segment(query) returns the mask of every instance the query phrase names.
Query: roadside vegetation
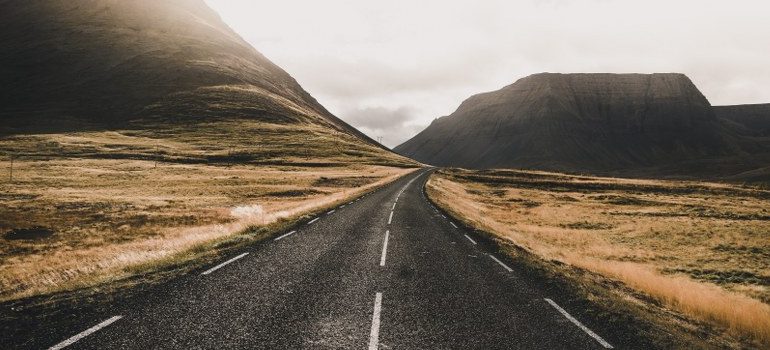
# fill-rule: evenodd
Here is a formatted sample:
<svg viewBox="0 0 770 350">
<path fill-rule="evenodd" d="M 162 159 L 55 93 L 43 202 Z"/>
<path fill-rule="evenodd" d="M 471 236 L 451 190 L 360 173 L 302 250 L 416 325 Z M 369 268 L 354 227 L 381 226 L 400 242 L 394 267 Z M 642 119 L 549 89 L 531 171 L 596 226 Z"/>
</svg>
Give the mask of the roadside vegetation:
<svg viewBox="0 0 770 350">
<path fill-rule="evenodd" d="M 132 278 L 190 260 L 216 256 L 217 248 L 260 239 L 289 226 L 312 213 L 334 205 L 391 181 L 413 170 L 415 163 L 332 129 L 311 124 L 275 124 L 244 120 L 225 120 L 203 125 L 141 127 L 117 131 L 99 131 L 0 137 L 0 153 L 7 155 L 0 164 L 2 170 L 0 203 L 0 301 L 81 289 Z"/>
<path fill-rule="evenodd" d="M 626 294 L 622 298 L 633 302 L 660 305 L 696 321 L 711 325 L 726 332 L 743 343 L 759 347 L 770 346 L 770 191 L 759 188 L 703 182 L 640 180 L 578 176 L 542 172 L 507 170 L 472 171 L 453 169 L 437 171 L 428 182 L 428 193 L 432 200 L 468 225 L 489 233 L 543 259 L 587 271 L 624 284 L 639 293 L 642 297 Z"/>
</svg>

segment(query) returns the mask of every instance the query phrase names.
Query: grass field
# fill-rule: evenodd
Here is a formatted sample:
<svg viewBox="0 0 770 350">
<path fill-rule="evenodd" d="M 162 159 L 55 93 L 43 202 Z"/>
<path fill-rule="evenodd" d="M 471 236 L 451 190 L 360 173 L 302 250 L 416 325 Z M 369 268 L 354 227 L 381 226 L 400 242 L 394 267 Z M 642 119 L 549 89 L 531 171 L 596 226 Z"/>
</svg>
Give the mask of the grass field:
<svg viewBox="0 0 770 350">
<path fill-rule="evenodd" d="M 770 191 L 743 186 L 697 182 L 638 180 L 573 176 L 553 173 L 507 170 L 474 171 L 442 170 L 431 178 L 428 187 L 429 196 L 441 206 L 470 225 L 491 233 L 547 260 L 565 263 L 621 282 L 673 310 L 696 320 L 712 324 L 749 343 L 770 346 Z"/>
<path fill-rule="evenodd" d="M 7 155 L 0 164 L 2 170 L 0 202 L 0 300 L 9 300 L 94 286 L 139 275 L 170 265 L 206 256 L 224 242 L 255 240 L 270 234 L 313 212 L 331 206 L 412 171 L 414 163 L 326 127 L 309 124 L 274 124 L 244 120 L 224 121 L 203 125 L 173 126 L 125 130 L 10 136 L 0 139 L 0 152 Z M 12 182 L 10 157 L 14 156 Z"/>
</svg>

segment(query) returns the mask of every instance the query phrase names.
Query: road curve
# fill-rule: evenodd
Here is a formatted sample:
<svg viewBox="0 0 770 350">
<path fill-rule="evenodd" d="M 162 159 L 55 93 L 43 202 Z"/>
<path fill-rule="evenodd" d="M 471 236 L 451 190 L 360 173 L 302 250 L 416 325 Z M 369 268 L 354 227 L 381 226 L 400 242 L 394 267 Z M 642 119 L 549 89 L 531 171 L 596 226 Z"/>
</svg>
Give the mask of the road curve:
<svg viewBox="0 0 770 350">
<path fill-rule="evenodd" d="M 248 348 L 253 349 L 600 349 L 621 345 L 616 334 L 601 334 L 612 326 L 588 318 L 578 309 L 572 310 L 559 303 L 565 296 L 551 294 L 530 278 L 518 273 L 516 262 L 501 255 L 469 230 L 453 222 L 432 206 L 425 196 L 424 187 L 430 169 L 416 172 L 362 198 L 323 214 L 296 228 L 234 253 L 221 261 L 125 300 L 115 300 L 109 307 L 82 314 L 74 309 L 70 314 L 40 323 L 23 335 L 12 338 L 10 348 L 127 349 Z"/>
</svg>

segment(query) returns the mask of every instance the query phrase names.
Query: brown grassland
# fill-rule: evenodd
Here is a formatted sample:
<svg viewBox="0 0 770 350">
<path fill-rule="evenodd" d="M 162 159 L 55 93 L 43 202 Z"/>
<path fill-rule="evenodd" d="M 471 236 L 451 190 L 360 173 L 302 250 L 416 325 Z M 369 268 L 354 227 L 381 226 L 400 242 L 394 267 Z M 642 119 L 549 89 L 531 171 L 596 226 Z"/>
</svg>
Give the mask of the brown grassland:
<svg viewBox="0 0 770 350">
<path fill-rule="evenodd" d="M 432 176 L 428 185 L 428 193 L 432 200 L 468 225 L 490 233 L 547 261 L 555 261 L 620 282 L 670 310 L 723 330 L 742 343 L 761 347 L 770 346 L 770 191 L 760 188 L 703 182 L 642 180 L 577 176 L 542 172 L 507 170 L 472 171 L 454 169 L 439 171 Z M 625 294 L 624 299 L 639 300 Z"/>
<path fill-rule="evenodd" d="M 200 125 L 152 127 L 127 130 L 8 136 L 0 138 L 0 152 L 7 155 L 0 164 L 3 173 L 0 209 L 0 301 L 81 289 L 139 276 L 171 265 L 215 258 L 217 248 L 257 240 L 286 228 L 313 213 L 335 205 L 395 179 L 413 170 L 414 163 L 329 128 L 308 124 L 273 124 L 255 121 L 233 120 Z M 13 178 L 10 182 L 10 156 L 13 156 Z"/>
</svg>

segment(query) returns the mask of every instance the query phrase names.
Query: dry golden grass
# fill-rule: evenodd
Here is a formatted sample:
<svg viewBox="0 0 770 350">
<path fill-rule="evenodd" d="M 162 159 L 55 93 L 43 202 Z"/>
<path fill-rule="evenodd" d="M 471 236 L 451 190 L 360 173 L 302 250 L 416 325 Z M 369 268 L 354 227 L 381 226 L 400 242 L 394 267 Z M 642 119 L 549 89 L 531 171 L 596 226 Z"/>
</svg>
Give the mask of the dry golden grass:
<svg viewBox="0 0 770 350">
<path fill-rule="evenodd" d="M 13 183 L 3 178 L 0 208 L 0 300 L 9 300 L 61 291 L 78 289 L 132 276 L 192 258 L 203 249 L 212 249 L 215 245 L 236 235 L 267 231 L 277 222 L 288 222 L 330 206 L 402 176 L 414 169 L 399 167 L 409 162 L 350 139 L 338 139 L 327 130 L 309 125 L 304 128 L 243 122 L 236 125 L 243 133 L 220 139 L 217 134 L 234 126 L 218 123 L 197 134 L 197 128 L 153 131 L 93 132 L 8 137 L 0 140 L 0 149 L 15 155 Z M 43 227 L 53 231 L 54 235 L 33 239 L 14 239 L 9 233 L 13 229 Z M 0 164 L 6 177 L 11 163 L 6 158 Z M 174 132 L 173 137 L 158 135 L 164 132 Z M 336 150 L 337 145 L 356 156 Z M 304 141 L 317 147 L 300 146 Z"/>
<path fill-rule="evenodd" d="M 573 265 L 619 281 L 660 301 L 667 306 L 691 317 L 723 327 L 735 336 L 770 346 L 770 195 L 770 191 L 723 184 L 585 177 L 539 172 L 511 171 L 491 171 L 475 172 L 454 170 L 440 172 L 429 181 L 428 193 L 436 202 L 471 225 L 493 233 L 541 257 Z"/>
</svg>

